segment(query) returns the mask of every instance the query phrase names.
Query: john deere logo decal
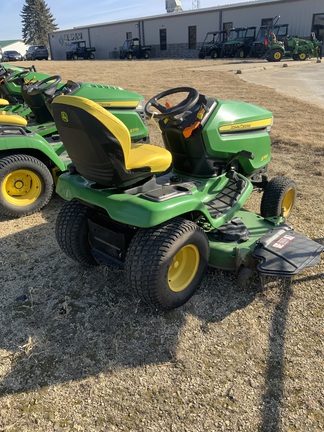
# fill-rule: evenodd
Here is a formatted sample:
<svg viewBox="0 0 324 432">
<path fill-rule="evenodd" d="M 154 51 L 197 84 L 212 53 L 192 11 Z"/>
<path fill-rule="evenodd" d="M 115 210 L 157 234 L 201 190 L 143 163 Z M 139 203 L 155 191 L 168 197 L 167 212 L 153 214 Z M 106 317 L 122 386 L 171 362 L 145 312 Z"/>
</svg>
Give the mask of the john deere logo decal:
<svg viewBox="0 0 324 432">
<path fill-rule="evenodd" d="M 67 113 L 62 111 L 61 114 L 61 118 L 63 122 L 68 122 L 68 117 Z"/>
</svg>

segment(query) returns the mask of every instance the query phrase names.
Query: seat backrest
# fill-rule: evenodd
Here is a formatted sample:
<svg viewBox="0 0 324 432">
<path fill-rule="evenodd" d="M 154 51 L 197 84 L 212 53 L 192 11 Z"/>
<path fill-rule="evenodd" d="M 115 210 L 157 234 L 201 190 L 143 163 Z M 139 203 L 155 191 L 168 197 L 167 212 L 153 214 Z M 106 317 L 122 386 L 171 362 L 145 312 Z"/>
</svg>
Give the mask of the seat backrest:
<svg viewBox="0 0 324 432">
<path fill-rule="evenodd" d="M 124 123 L 108 111 L 93 101 L 77 96 L 61 95 L 53 99 L 52 107 L 54 119 L 59 133 L 65 147 L 77 171 L 84 177 L 101 185 L 109 187 L 122 185 L 131 174 L 125 169 L 126 162 L 130 152 L 131 144 L 130 134 Z"/>
<path fill-rule="evenodd" d="M 21 89 L 21 94 L 24 101 L 29 107 L 34 115 L 36 123 L 40 124 L 53 121 L 53 118 L 46 105 L 44 96 L 40 93 L 36 95 L 30 95 L 27 90 L 28 88 L 28 84 L 22 84 Z"/>
<path fill-rule="evenodd" d="M 0 97 L 5 99 L 11 104 L 15 104 L 19 103 L 19 98 L 15 95 L 11 94 L 10 90 L 8 89 L 4 80 L 3 79 L 0 83 Z"/>
</svg>

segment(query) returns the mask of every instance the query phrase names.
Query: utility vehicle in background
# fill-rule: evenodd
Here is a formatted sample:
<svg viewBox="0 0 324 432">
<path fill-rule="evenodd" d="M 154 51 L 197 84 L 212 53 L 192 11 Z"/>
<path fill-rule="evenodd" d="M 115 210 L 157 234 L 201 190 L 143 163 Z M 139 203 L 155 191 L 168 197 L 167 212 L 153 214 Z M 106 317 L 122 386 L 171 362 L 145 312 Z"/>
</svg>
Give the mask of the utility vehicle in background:
<svg viewBox="0 0 324 432">
<path fill-rule="evenodd" d="M 96 58 L 94 53 L 97 49 L 94 47 L 87 47 L 87 45 L 85 41 L 76 41 L 71 43 L 69 49 L 66 53 L 66 60 L 78 60 L 79 58 L 92 60 Z"/>
<path fill-rule="evenodd" d="M 284 39 L 288 37 L 288 24 L 277 24 L 280 17 L 275 17 L 271 25 L 267 25 L 261 26 L 257 34 L 255 41 L 252 42 L 251 47 L 249 54 L 249 57 L 256 58 L 265 58 L 269 61 L 280 61 L 284 54 Z"/>
<path fill-rule="evenodd" d="M 142 45 L 140 39 L 138 38 L 133 38 L 131 39 L 126 39 L 121 49 L 120 50 L 120 59 L 126 59 L 130 60 L 134 58 L 134 57 L 140 59 L 140 58 L 147 59 L 150 57 L 150 53 L 149 53 L 152 49 L 152 47 L 148 45 Z"/>
<path fill-rule="evenodd" d="M 227 31 L 215 31 L 207 32 L 203 43 L 199 51 L 198 55 L 200 59 L 205 59 L 203 58 L 209 57 L 213 59 L 216 59 L 220 57 L 221 50 L 221 46 L 227 39 Z"/>
<path fill-rule="evenodd" d="M 220 56 L 225 57 L 234 58 L 232 57 L 240 58 L 244 58 L 248 56 L 252 42 L 255 40 L 256 34 L 256 29 L 255 25 L 250 27 L 241 27 L 233 28 L 229 31 L 227 39 L 221 46 Z"/>
</svg>

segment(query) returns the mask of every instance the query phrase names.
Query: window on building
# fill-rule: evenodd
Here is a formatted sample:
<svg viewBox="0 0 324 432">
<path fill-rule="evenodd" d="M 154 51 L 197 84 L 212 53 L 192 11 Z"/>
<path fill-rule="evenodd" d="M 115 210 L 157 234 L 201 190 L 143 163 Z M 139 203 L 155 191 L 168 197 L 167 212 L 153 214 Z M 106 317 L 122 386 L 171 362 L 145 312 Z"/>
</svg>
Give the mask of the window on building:
<svg viewBox="0 0 324 432">
<path fill-rule="evenodd" d="M 270 26 L 273 22 L 273 18 L 265 18 L 261 19 L 261 26 Z"/>
<path fill-rule="evenodd" d="M 225 22 L 227 23 L 223 23 L 223 30 L 227 31 L 228 33 L 230 29 L 233 28 L 233 22 Z"/>
<path fill-rule="evenodd" d="M 167 33 L 166 29 L 160 29 L 160 50 L 167 50 Z"/>
<path fill-rule="evenodd" d="M 320 13 L 322 14 L 315 14 L 313 15 L 312 32 L 316 32 L 315 33 L 316 36 L 319 40 L 324 41 L 324 13 Z"/>
<path fill-rule="evenodd" d="M 126 32 L 126 39 L 132 39 L 132 32 Z"/>
<path fill-rule="evenodd" d="M 188 45 L 189 49 L 196 49 L 197 35 L 197 30 L 196 26 L 189 26 L 188 29 Z"/>
</svg>

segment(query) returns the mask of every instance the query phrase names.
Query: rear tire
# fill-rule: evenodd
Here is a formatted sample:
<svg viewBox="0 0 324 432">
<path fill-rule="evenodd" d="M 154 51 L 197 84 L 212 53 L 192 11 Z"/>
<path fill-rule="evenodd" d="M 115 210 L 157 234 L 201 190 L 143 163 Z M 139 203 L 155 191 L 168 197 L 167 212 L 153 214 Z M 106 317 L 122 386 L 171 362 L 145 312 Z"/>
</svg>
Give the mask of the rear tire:
<svg viewBox="0 0 324 432">
<path fill-rule="evenodd" d="M 271 62 L 278 62 L 282 59 L 283 53 L 279 50 L 271 50 L 267 59 Z"/>
<path fill-rule="evenodd" d="M 88 207 L 74 199 L 72 201 L 66 202 L 64 204 L 60 210 L 56 222 L 55 233 L 57 242 L 62 250 L 67 256 L 85 266 L 93 266 L 98 265 L 91 252 L 91 246 L 89 242 L 88 211 Z"/>
<path fill-rule="evenodd" d="M 295 182 L 287 177 L 279 176 L 270 180 L 264 191 L 261 202 L 261 216 L 265 218 L 282 216 L 287 219 L 290 215 L 294 206 L 295 201 L 297 193 L 297 187 Z"/>
<path fill-rule="evenodd" d="M 243 48 L 239 48 L 241 49 L 238 49 L 235 55 L 236 58 L 238 58 L 242 59 L 246 57 L 246 54 L 244 49 Z"/>
<path fill-rule="evenodd" d="M 0 161 L 0 213 L 9 217 L 19 217 L 28 215 L 36 212 L 42 209 L 50 200 L 53 194 L 54 186 L 53 178 L 47 166 L 37 158 L 28 155 L 20 154 L 3 157 Z"/>
<path fill-rule="evenodd" d="M 198 288 L 203 277 L 209 258 L 209 243 L 205 232 L 193 222 L 185 219 L 177 218 L 156 227 L 138 230 L 131 242 L 127 254 L 125 264 L 127 279 L 134 292 L 146 303 L 151 307 L 166 310 L 177 308 L 188 300 Z"/>
</svg>

